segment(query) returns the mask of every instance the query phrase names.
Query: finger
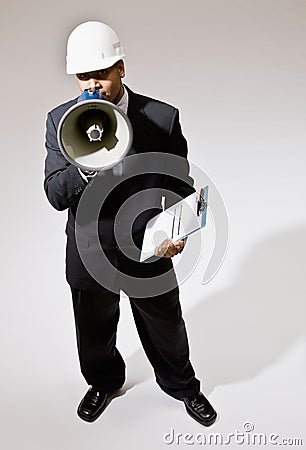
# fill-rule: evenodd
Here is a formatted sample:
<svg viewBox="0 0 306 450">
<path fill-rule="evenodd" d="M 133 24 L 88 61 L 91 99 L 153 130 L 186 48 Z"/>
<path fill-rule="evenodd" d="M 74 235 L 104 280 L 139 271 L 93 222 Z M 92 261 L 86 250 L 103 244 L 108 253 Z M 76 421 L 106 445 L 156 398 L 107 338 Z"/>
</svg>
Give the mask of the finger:
<svg viewBox="0 0 306 450">
<path fill-rule="evenodd" d="M 155 249 L 155 256 L 165 256 L 168 250 L 168 245 L 169 245 L 167 240 L 165 240 L 160 246 Z"/>
<path fill-rule="evenodd" d="M 177 252 L 177 247 L 173 244 L 168 247 L 168 251 L 171 255 L 175 255 Z"/>
<path fill-rule="evenodd" d="M 181 250 L 184 246 L 184 241 L 180 240 L 181 241 L 177 241 L 175 244 L 175 248 L 179 250 Z"/>
<path fill-rule="evenodd" d="M 172 247 L 169 249 L 168 248 L 168 253 L 169 253 L 171 257 L 176 255 L 180 251 L 178 247 L 174 246 Z"/>
</svg>

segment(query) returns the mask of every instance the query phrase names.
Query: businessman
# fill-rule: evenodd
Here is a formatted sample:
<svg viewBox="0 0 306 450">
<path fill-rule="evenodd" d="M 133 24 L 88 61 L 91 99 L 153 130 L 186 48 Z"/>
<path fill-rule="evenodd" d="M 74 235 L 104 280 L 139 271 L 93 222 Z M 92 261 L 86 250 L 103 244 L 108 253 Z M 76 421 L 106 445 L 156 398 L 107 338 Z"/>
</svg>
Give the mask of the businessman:
<svg viewBox="0 0 306 450">
<path fill-rule="evenodd" d="M 136 250 L 140 248 L 147 221 L 160 211 L 160 192 L 173 193 L 173 202 L 194 193 L 193 182 L 188 173 L 187 144 L 181 130 L 178 110 L 169 104 L 135 93 L 122 83 L 125 75 L 124 50 L 114 30 L 102 22 L 91 21 L 80 24 L 70 34 L 67 45 L 67 73 L 75 76 L 80 90 L 98 90 L 105 99 L 120 108 L 129 118 L 133 131 L 133 141 L 128 155 L 119 167 L 97 172 L 89 170 L 82 170 L 69 162 L 61 153 L 57 139 L 58 125 L 64 113 L 78 101 L 74 99 L 57 107 L 48 113 L 46 125 L 46 151 L 44 190 L 51 205 L 59 211 L 68 209 L 66 260 L 66 277 L 71 289 L 81 372 L 90 387 L 78 407 L 77 412 L 80 418 L 89 422 L 96 420 L 106 408 L 108 395 L 122 387 L 125 381 L 125 364 L 116 345 L 116 334 L 119 317 L 120 288 L 128 295 L 137 330 L 145 352 L 154 370 L 156 381 L 163 391 L 183 403 L 189 415 L 203 425 L 210 426 L 216 419 L 217 413 L 200 390 L 200 382 L 197 378 L 189 358 L 188 340 L 179 299 L 179 290 L 171 259 L 183 250 L 185 241 L 174 243 L 168 240 L 156 249 L 155 256 L 149 262 L 141 263 L 122 246 L 122 242 L 134 242 Z M 86 210 L 86 203 L 93 193 L 94 201 L 99 201 L 100 194 L 105 199 L 97 219 L 99 247 L 84 225 L 86 221 L 91 222 L 90 209 Z M 143 211 L 127 223 L 118 219 L 118 212 L 124 203 L 134 199 L 140 192 L 144 200 Z M 138 155 L 154 155 L 157 163 L 153 173 L 133 173 L 133 158 Z M 157 171 L 159 154 L 161 162 L 167 153 L 180 161 L 175 167 L 178 175 L 173 176 Z M 93 256 L 95 275 L 84 259 L 82 253 Z M 113 277 L 104 276 L 109 266 L 113 268 Z M 146 208 L 146 199 L 150 197 L 150 208 Z M 131 163 L 124 162 L 132 155 Z M 83 228 L 81 233 L 78 220 Z M 118 246 L 118 234 L 121 242 Z"/>
</svg>

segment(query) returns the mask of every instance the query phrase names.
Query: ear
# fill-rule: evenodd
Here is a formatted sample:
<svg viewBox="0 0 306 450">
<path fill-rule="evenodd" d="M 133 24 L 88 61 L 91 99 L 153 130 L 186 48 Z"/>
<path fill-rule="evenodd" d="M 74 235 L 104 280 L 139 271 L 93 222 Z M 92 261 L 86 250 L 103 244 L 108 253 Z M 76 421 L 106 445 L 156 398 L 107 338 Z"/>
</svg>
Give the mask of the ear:
<svg viewBox="0 0 306 450">
<path fill-rule="evenodd" d="M 124 61 L 122 60 L 120 60 L 117 64 L 118 69 L 120 77 L 123 78 L 125 75 L 125 68 Z"/>
</svg>

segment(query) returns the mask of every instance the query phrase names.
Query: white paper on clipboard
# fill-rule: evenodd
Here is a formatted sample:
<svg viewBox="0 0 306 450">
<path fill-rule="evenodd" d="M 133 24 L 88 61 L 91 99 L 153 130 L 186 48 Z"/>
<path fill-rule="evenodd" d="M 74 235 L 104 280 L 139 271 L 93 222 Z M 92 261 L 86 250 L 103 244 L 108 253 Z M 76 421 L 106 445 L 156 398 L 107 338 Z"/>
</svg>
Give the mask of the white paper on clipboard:
<svg viewBox="0 0 306 450">
<path fill-rule="evenodd" d="M 140 263 L 153 256 L 155 250 L 165 239 L 170 238 L 174 242 L 184 238 L 196 231 L 206 226 L 208 194 L 208 186 L 204 186 L 199 192 L 195 192 L 171 207 L 163 211 L 148 222 L 145 231 L 140 258 Z"/>
</svg>

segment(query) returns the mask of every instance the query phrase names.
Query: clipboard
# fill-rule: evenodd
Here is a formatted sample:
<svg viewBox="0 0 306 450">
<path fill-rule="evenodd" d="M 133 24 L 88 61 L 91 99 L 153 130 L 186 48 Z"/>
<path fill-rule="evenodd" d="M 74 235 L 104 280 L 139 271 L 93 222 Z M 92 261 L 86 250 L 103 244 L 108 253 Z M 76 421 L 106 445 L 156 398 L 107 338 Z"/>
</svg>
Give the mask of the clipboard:
<svg viewBox="0 0 306 450">
<path fill-rule="evenodd" d="M 208 201 L 208 185 L 200 189 L 200 192 L 196 192 L 185 198 L 148 221 L 144 235 L 140 258 L 140 263 L 153 256 L 156 248 L 166 239 L 169 238 L 174 242 L 182 239 L 206 226 Z"/>
</svg>

